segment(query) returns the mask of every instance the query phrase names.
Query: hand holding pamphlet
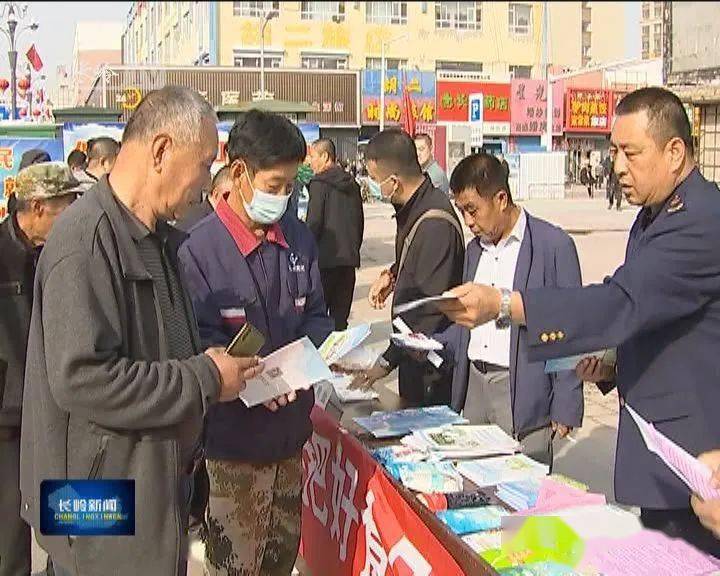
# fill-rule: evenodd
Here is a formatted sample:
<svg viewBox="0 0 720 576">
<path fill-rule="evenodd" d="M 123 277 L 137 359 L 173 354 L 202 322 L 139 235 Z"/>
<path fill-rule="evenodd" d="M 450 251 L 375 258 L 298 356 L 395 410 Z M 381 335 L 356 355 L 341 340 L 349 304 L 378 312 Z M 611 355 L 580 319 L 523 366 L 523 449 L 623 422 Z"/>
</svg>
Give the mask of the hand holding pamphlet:
<svg viewBox="0 0 720 576">
<path fill-rule="evenodd" d="M 590 357 L 595 357 L 599 359 L 601 363 L 612 367 L 616 362 L 616 349 L 607 349 L 604 350 L 549 360 L 545 362 L 545 373 L 548 374 L 566 371 L 574 371 L 579 363 L 584 359 Z"/>
<path fill-rule="evenodd" d="M 308 337 L 304 337 L 276 351 L 263 359 L 265 370 L 257 377 L 247 381 L 245 389 L 239 393 L 239 397 L 248 408 L 268 402 L 278 397 L 295 391 L 308 389 L 317 382 L 332 379 L 332 374 L 321 356 Z"/>
<path fill-rule="evenodd" d="M 458 299 L 458 297 L 448 292 L 446 292 L 440 295 L 423 298 L 413 301 L 395 306 L 394 311 L 395 314 L 401 314 L 418 308 L 436 303 L 453 301 Z"/>
</svg>

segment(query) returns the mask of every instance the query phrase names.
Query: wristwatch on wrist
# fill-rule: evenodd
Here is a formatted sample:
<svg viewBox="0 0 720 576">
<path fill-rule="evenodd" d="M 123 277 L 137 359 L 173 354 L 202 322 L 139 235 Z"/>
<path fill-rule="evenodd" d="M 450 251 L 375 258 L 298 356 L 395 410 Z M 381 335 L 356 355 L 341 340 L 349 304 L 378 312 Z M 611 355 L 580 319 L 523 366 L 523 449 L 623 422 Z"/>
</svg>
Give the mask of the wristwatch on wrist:
<svg viewBox="0 0 720 576">
<path fill-rule="evenodd" d="M 390 364 L 388 360 L 386 359 L 381 355 L 376 359 L 376 364 L 386 371 L 391 369 L 390 368 Z"/>
<path fill-rule="evenodd" d="M 500 329 L 509 327 L 511 323 L 511 294 L 510 290 L 503 288 L 500 289 L 501 297 L 500 308 L 499 313 L 496 319 L 496 327 Z"/>
</svg>

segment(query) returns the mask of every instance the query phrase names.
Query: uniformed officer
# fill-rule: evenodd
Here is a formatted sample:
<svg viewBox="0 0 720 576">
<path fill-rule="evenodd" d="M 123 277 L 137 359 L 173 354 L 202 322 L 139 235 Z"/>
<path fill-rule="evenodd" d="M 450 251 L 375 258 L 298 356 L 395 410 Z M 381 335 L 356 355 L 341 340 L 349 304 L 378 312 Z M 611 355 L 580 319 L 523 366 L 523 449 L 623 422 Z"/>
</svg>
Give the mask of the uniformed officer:
<svg viewBox="0 0 720 576">
<path fill-rule="evenodd" d="M 4 519 L 0 527 L 0 576 L 12 576 L 30 573 L 31 553 L 31 529 L 20 517 L 21 500 L 19 484 L 21 411 L 26 352 L 31 316 L 35 271 L 40 252 L 57 217 L 76 197 L 78 182 L 73 176 L 68 166 L 59 162 L 44 162 L 36 164 L 30 164 L 18 173 L 15 187 L 16 202 L 14 212 L 0 224 L 0 518 Z M 28 154 L 26 164 L 39 155 L 32 158 Z"/>
<path fill-rule="evenodd" d="M 470 283 L 455 289 L 460 301 L 444 307 L 447 315 L 456 322 L 473 327 L 500 316 L 527 326 L 531 357 L 538 360 L 584 353 L 608 347 L 618 346 L 617 367 L 608 370 L 595 360 L 585 359 L 578 366 L 578 374 L 585 380 L 601 383 L 605 390 L 617 385 L 621 404 L 626 403 L 682 447 L 696 455 L 720 446 L 720 420 L 715 413 L 720 402 L 720 366 L 716 358 L 720 342 L 720 200 L 717 186 L 707 181 L 694 164 L 689 122 L 681 101 L 667 89 L 643 88 L 626 96 L 618 105 L 611 140 L 616 172 L 628 202 L 643 207 L 631 230 L 624 264 L 602 284 L 580 288 L 527 290 L 503 299 L 497 289 Z M 621 410 L 615 468 L 615 497 L 620 502 L 640 507 L 644 525 L 684 539 L 719 557 L 720 545 L 691 512 L 689 489 L 645 445 L 627 410 Z"/>
</svg>

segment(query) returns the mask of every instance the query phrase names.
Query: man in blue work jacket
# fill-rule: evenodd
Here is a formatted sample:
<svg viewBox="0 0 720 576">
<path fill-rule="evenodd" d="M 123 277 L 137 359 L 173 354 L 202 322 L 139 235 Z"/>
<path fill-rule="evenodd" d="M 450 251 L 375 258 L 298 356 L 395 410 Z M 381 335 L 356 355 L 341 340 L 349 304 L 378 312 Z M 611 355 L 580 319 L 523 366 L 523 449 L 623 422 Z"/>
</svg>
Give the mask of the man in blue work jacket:
<svg viewBox="0 0 720 576">
<path fill-rule="evenodd" d="M 720 365 L 717 360 L 720 338 L 720 196 L 717 186 L 707 181 L 695 166 L 689 121 L 679 98 L 663 88 L 644 88 L 627 95 L 617 106 L 611 141 L 616 175 L 630 204 L 643 206 L 631 230 L 624 264 L 602 284 L 579 288 L 527 290 L 513 293 L 506 300 L 492 287 L 469 283 L 455 290 L 461 301 L 444 308 L 447 315 L 456 322 L 470 326 L 481 324 L 499 316 L 527 326 L 531 356 L 538 360 L 586 353 L 607 347 L 619 347 L 616 368 L 607 369 L 595 359 L 584 359 L 578 366 L 578 374 L 587 381 L 598 382 L 605 391 L 616 385 L 622 406 L 626 403 L 664 434 L 696 456 L 720 445 L 720 419 L 716 418 L 720 399 Z M 621 410 L 615 468 L 615 496 L 619 502 L 640 507 L 644 525 L 686 540 L 715 556 L 720 556 L 720 544 L 691 511 L 689 489 L 647 447 L 627 410 Z"/>
<path fill-rule="evenodd" d="M 227 149 L 233 185 L 226 199 L 220 199 L 215 211 L 194 226 L 179 253 L 198 320 L 202 343 L 226 346 L 246 321 L 263 333 L 266 342 L 260 354 L 264 356 L 305 335 L 318 347 L 334 328 L 326 310 L 318 265 L 318 253 L 311 231 L 294 216 L 286 214 L 289 196 L 299 165 L 306 156 L 306 144 L 299 129 L 282 116 L 251 109 L 230 131 Z M 315 400 L 311 389 L 269 404 L 248 409 L 240 400 L 210 410 L 206 422 L 206 448 L 210 490 L 206 570 L 210 574 L 291 574 L 297 554 L 300 536 L 302 468 L 300 450 L 312 431 L 310 412 Z"/>
</svg>

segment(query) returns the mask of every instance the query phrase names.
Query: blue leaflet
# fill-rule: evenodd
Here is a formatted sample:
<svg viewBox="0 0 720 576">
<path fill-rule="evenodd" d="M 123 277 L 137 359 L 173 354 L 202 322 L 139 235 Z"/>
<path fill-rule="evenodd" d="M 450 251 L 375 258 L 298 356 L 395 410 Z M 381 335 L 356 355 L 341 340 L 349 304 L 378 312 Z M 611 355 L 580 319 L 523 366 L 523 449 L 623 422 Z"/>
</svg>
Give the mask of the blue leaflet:
<svg viewBox="0 0 720 576">
<path fill-rule="evenodd" d="M 460 536 L 477 532 L 498 529 L 501 527 L 501 518 L 509 514 L 503 508 L 496 506 L 486 506 L 479 508 L 471 508 L 442 511 L 437 513 L 438 518 L 442 521 L 456 534 Z"/>
</svg>

